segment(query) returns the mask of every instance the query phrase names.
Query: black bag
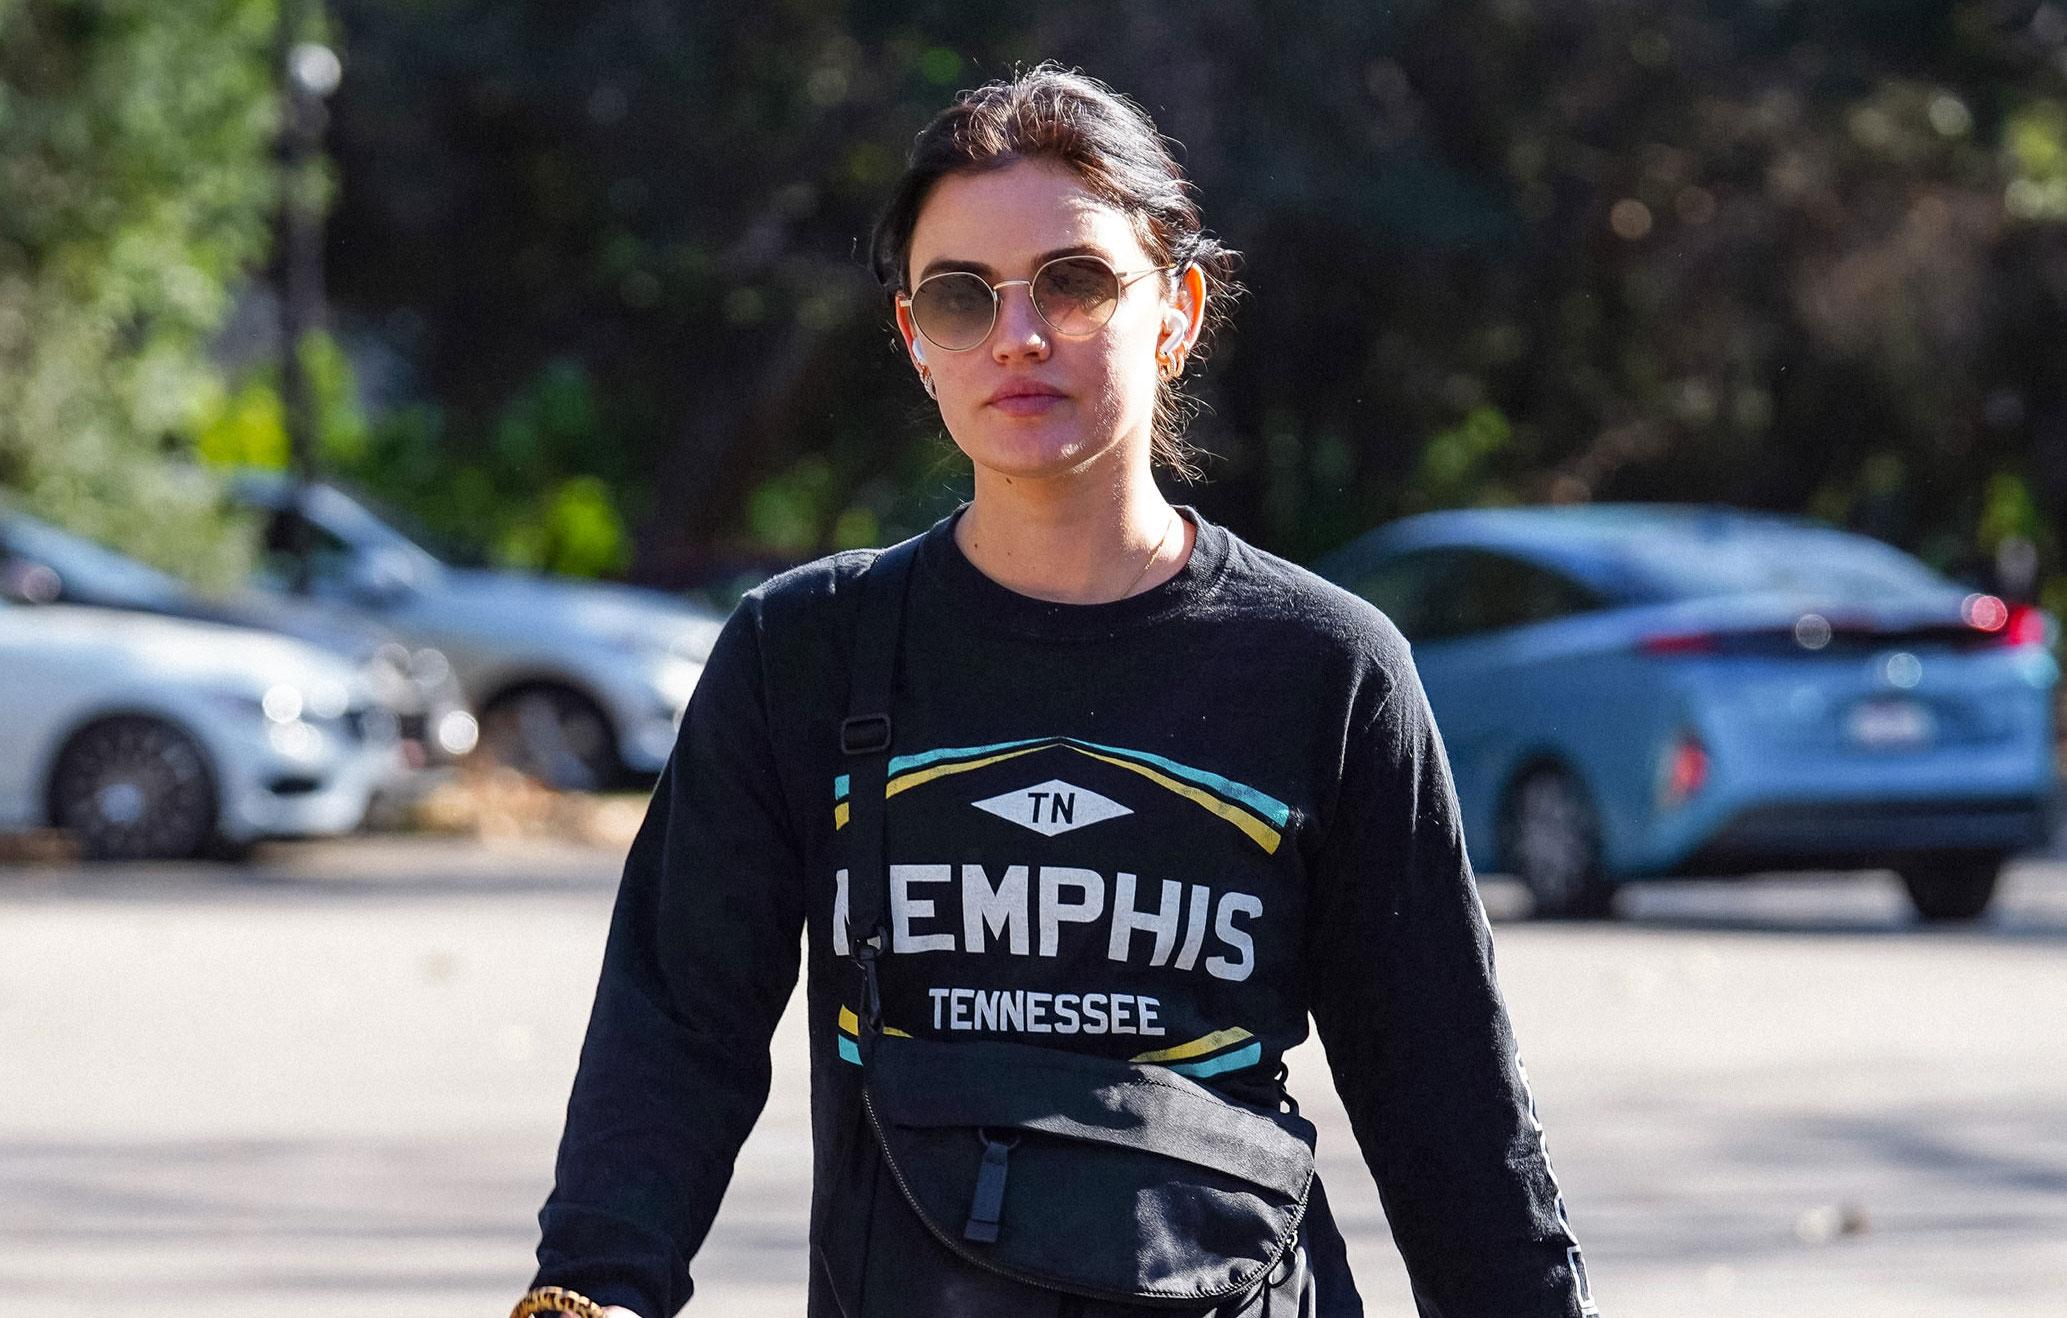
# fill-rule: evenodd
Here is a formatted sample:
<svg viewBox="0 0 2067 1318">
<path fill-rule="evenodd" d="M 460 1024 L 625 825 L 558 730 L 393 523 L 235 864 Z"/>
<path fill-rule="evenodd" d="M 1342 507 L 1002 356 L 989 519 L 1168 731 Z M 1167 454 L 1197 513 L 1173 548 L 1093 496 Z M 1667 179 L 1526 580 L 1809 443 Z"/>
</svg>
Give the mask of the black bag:
<svg viewBox="0 0 2067 1318">
<path fill-rule="evenodd" d="M 837 1157 L 836 1185 L 824 1214 L 824 1261 L 831 1287 L 847 1317 L 970 1313 L 995 1318 L 1187 1313 L 1229 1317 L 1270 1312 L 1296 1318 L 1310 1289 L 1298 1240 L 1314 1178 L 1312 1125 L 1291 1109 L 1245 1103 L 1164 1067 L 1006 1041 L 948 1042 L 884 1032 L 876 964 L 885 951 L 884 793 L 893 728 L 888 709 L 915 539 L 883 551 L 862 577 L 853 690 L 840 738 L 850 767 L 849 944 L 858 972 L 862 1118 Z"/>
</svg>

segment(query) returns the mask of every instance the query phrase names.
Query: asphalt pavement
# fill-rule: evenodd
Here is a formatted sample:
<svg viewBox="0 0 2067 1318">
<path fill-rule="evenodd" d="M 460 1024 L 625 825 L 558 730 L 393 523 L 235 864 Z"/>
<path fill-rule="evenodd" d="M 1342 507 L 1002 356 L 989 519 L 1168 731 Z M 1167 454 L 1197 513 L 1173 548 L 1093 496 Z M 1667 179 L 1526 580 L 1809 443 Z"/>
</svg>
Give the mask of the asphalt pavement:
<svg viewBox="0 0 2067 1318">
<path fill-rule="evenodd" d="M 253 867 L 0 868 L 0 1315 L 75 1318 L 501 1315 L 523 1286 L 620 862 L 611 852 L 526 843 L 361 839 L 264 850 Z M 1549 927 L 1502 919 L 1496 934 L 1499 964 L 1555 1162 L 1606 1315 L 1653 1318 L 1959 1315 L 2059 1318 L 2067 1283 L 2067 862 L 2038 856 L 2012 867 L 1998 911 L 1971 930 L 1919 929 L 1886 875 L 1654 886 L 1629 894 L 1625 920 Z M 800 1313 L 809 1143 L 801 1014 L 793 1008 L 777 1036 L 775 1091 L 694 1272 L 701 1288 L 686 1313 L 731 1318 Z M 1403 1275 L 1317 1047 L 1293 1054 L 1293 1088 L 1322 1129 L 1321 1162 L 1372 1315 L 1411 1316 Z M 1497 919 L 1518 907 L 1512 889 L 1493 879 L 1486 898 Z"/>
</svg>

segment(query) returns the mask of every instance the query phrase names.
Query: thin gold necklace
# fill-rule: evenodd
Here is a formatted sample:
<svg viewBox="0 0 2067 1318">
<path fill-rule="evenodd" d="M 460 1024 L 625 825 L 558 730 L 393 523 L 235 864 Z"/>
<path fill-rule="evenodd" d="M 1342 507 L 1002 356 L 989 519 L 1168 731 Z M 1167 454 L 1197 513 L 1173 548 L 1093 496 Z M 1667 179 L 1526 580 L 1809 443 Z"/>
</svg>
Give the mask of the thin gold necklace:
<svg viewBox="0 0 2067 1318">
<path fill-rule="evenodd" d="M 1120 596 L 1115 597 L 1115 601 L 1128 597 L 1160 555 L 1169 538 L 1173 525 L 1179 518 L 1173 507 L 1169 512 L 1169 518 L 1162 536 L 1143 565 L 1141 569 Z"/>
</svg>

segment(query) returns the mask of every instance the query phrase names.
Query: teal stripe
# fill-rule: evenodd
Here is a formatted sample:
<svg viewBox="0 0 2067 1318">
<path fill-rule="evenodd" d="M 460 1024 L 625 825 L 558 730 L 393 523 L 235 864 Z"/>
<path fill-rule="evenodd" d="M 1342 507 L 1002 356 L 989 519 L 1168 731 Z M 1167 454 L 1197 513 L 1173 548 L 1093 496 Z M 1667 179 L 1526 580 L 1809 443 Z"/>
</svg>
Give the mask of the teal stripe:
<svg viewBox="0 0 2067 1318">
<path fill-rule="evenodd" d="M 1282 829 L 1288 824 L 1290 812 L 1288 806 L 1265 794 L 1216 774 L 1181 764 L 1153 753 L 1083 741 L 1081 745 L 1148 762 L 1200 785 L 1209 787 L 1250 807 Z"/>
<path fill-rule="evenodd" d="M 888 765 L 887 776 L 894 776 L 905 771 L 945 760 L 972 758 L 1002 750 L 1019 748 L 1049 742 L 1058 743 L 1064 739 L 1045 737 L 1018 740 L 973 747 L 944 748 L 910 755 L 892 757 Z M 834 798 L 836 802 L 847 798 L 849 791 L 849 775 L 841 774 L 834 779 Z"/>
<path fill-rule="evenodd" d="M 972 747 L 944 748 L 911 755 L 894 757 L 890 760 L 889 771 L 890 776 L 945 760 L 972 758 L 999 751 L 1064 740 L 1053 736 L 1010 741 Z"/>
<path fill-rule="evenodd" d="M 1201 1061 L 1171 1065 L 1167 1068 L 1192 1077 L 1204 1077 L 1253 1065 L 1261 1059 L 1260 1042 L 1252 1042 L 1244 1047 Z"/>
<path fill-rule="evenodd" d="M 856 1043 L 842 1033 L 837 1039 L 839 1056 L 843 1060 L 860 1066 L 860 1059 Z"/>
</svg>

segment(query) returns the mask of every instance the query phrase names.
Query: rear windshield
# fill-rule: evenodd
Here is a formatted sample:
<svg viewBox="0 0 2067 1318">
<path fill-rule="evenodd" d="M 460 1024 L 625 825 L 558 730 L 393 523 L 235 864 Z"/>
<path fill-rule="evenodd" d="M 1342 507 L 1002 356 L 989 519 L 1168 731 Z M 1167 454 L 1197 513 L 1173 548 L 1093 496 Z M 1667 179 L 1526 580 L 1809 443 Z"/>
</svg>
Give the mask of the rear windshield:
<svg viewBox="0 0 2067 1318">
<path fill-rule="evenodd" d="M 84 538 L 20 514 L 0 515 L 0 559 L 12 555 L 37 561 L 54 571 L 71 597 L 86 601 L 132 607 L 147 607 L 176 603 L 188 594 L 186 587 L 171 575 Z"/>
<path fill-rule="evenodd" d="M 1850 533 L 1816 530 L 1756 531 L 1733 530 L 1712 535 L 1632 536 L 1616 546 L 1624 568 L 1651 596 L 1673 598 L 1771 592 L 1840 597 L 1861 601 L 1910 599 L 1943 595 L 1956 586 L 1918 560 L 1889 545 Z"/>
</svg>

